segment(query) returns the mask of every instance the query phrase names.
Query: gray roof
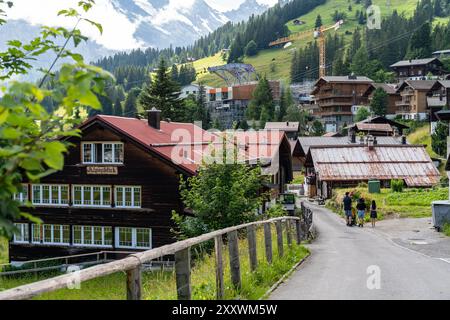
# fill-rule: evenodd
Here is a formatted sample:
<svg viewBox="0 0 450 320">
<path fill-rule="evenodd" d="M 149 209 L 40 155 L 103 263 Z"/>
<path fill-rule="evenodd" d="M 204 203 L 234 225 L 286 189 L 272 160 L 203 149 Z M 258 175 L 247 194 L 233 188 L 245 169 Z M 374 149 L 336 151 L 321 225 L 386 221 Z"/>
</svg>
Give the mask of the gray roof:
<svg viewBox="0 0 450 320">
<path fill-rule="evenodd" d="M 325 137 L 301 137 L 298 139 L 303 150 L 305 154 L 307 154 L 311 146 L 317 147 L 324 146 L 335 146 L 356 145 L 360 145 L 360 138 L 356 136 L 356 144 L 352 144 L 348 136 L 342 137 Z M 401 137 L 385 136 L 380 137 L 376 137 L 378 144 L 383 145 L 399 145 L 403 142 Z"/>
<path fill-rule="evenodd" d="M 439 82 L 442 86 L 446 88 L 450 88 L 450 80 L 440 80 Z"/>
<path fill-rule="evenodd" d="M 406 85 L 410 87 L 415 90 L 430 90 L 435 85 L 437 81 L 435 80 L 405 80 L 399 87 L 396 92 L 400 92 L 404 87 Z"/>
<path fill-rule="evenodd" d="M 344 82 L 348 82 L 352 83 L 357 82 L 369 83 L 373 83 L 373 80 L 367 77 L 363 76 L 355 76 L 355 78 L 353 80 L 351 77 L 347 76 L 327 76 L 320 78 L 328 82 L 339 82 L 337 83 Z"/>
<path fill-rule="evenodd" d="M 392 84 L 380 83 L 373 83 L 372 85 L 375 89 L 382 88 L 386 93 L 391 94 L 395 94 L 397 93 L 396 88 L 397 90 L 396 85 Z"/>
<path fill-rule="evenodd" d="M 433 52 L 432 54 L 435 55 L 441 54 L 450 53 L 450 49 L 446 49 L 448 50 L 441 50 Z"/>
<path fill-rule="evenodd" d="M 400 61 L 390 66 L 393 67 L 401 67 L 408 66 L 421 65 L 425 65 L 430 63 L 434 61 L 434 60 L 438 60 L 438 59 L 434 57 L 434 58 L 419 59 L 415 59 L 407 60 Z"/>
<path fill-rule="evenodd" d="M 278 130 L 288 132 L 295 132 L 299 130 L 300 124 L 299 122 L 291 122 L 287 121 L 289 122 L 267 122 L 265 126 L 265 130 Z"/>
</svg>

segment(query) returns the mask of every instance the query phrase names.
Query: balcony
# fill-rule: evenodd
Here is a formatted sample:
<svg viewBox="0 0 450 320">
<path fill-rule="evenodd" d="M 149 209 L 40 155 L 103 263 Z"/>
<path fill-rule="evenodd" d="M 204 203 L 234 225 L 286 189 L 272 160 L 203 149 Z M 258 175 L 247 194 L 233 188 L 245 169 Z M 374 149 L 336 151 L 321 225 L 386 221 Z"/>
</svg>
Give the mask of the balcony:
<svg viewBox="0 0 450 320">
<path fill-rule="evenodd" d="M 409 108 L 411 101 L 398 101 L 394 103 L 396 104 L 395 105 L 398 107 L 408 106 Z"/>
</svg>

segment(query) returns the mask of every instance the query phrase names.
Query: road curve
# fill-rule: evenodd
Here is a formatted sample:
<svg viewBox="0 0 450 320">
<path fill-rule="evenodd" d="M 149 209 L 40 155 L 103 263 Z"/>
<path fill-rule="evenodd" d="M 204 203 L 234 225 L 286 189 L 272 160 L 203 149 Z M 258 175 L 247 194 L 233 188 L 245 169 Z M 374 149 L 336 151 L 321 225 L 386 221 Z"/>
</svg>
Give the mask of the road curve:
<svg viewBox="0 0 450 320">
<path fill-rule="evenodd" d="M 318 232 L 318 237 L 309 247 L 312 254 L 308 260 L 283 284 L 274 291 L 269 299 L 274 300 L 332 299 L 345 300 L 412 299 L 450 299 L 450 263 L 437 259 L 428 257 L 397 245 L 368 225 L 362 229 L 355 227 L 350 228 L 346 226 L 344 220 L 323 207 L 308 205 L 314 209 L 314 222 Z M 370 266 L 378 266 L 380 273 L 379 289 L 374 288 L 376 284 L 375 274 L 367 274 Z M 369 286 L 373 289 L 368 288 L 367 282 L 370 276 Z"/>
</svg>

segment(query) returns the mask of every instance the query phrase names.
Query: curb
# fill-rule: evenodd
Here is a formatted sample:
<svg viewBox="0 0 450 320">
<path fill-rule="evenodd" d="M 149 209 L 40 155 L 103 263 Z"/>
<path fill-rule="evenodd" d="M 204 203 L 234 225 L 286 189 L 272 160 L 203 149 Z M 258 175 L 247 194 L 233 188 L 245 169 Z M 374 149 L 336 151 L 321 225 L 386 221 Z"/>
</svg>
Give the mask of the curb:
<svg viewBox="0 0 450 320">
<path fill-rule="evenodd" d="M 311 255 L 310 251 L 304 258 L 295 265 L 277 281 L 267 292 L 260 298 L 257 300 L 264 300 L 272 293 L 283 283 L 284 283 L 286 279 L 292 275 L 292 273 L 298 269 Z"/>
</svg>

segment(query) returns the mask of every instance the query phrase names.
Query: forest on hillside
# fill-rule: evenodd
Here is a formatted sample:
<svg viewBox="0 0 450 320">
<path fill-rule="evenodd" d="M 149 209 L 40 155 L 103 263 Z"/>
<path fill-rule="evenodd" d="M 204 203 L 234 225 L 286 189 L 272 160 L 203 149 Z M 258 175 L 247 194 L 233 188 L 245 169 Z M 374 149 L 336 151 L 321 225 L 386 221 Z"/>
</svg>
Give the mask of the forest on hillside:
<svg viewBox="0 0 450 320">
<path fill-rule="evenodd" d="M 345 44 L 344 35 L 328 35 L 326 40 L 327 68 L 327 73 L 331 75 L 347 75 L 352 73 L 356 75 L 367 76 L 377 82 L 389 82 L 394 80 L 393 76 L 390 71 L 389 66 L 400 60 L 407 59 L 417 59 L 431 57 L 432 52 L 450 48 L 450 23 L 433 26 L 433 18 L 438 17 L 450 16 L 450 0 L 420 0 L 413 16 L 408 18 L 396 11 L 382 20 L 381 29 L 367 29 L 365 16 L 359 20 L 360 26 L 352 32 L 350 42 Z M 319 48 L 316 42 L 311 42 L 307 46 L 296 51 L 292 59 L 291 72 L 291 83 L 317 79 L 319 75 Z M 340 15 L 349 14 L 349 12 L 340 12 Z M 357 3 L 361 0 L 352 0 Z M 362 15 L 357 11 L 356 15 Z"/>
</svg>

